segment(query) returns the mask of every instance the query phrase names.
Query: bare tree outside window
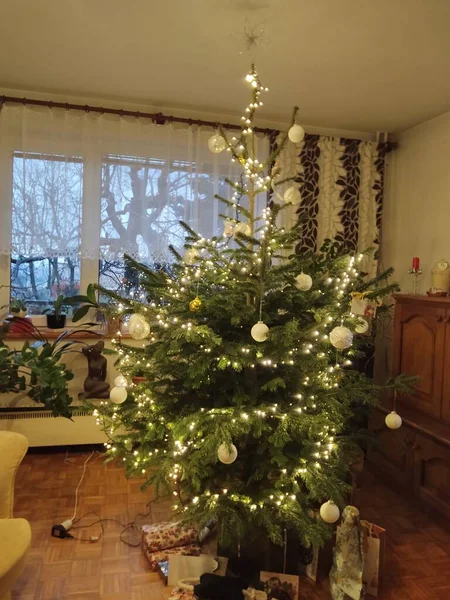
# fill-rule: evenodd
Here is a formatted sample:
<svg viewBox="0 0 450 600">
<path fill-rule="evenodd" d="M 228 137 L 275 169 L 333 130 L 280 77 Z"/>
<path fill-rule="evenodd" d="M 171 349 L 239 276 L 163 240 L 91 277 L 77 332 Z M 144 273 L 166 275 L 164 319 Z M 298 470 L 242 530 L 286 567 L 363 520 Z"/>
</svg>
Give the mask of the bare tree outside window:
<svg viewBox="0 0 450 600">
<path fill-rule="evenodd" d="M 128 293 L 133 286 L 137 288 L 138 282 L 133 282 L 133 273 L 127 273 L 123 260 L 117 258 L 118 249 L 150 264 L 158 263 L 163 266 L 173 260 L 168 248 L 170 244 L 182 253 L 185 233 L 178 221 L 183 220 L 198 230 L 207 238 L 220 233 L 220 223 L 213 217 L 218 213 L 214 203 L 214 177 L 211 171 L 194 175 L 194 164 L 173 160 L 169 164 L 162 160 L 120 156 L 109 156 L 103 161 L 102 178 L 102 212 L 101 249 L 102 257 L 99 268 L 100 284 L 107 288 Z M 220 194 L 224 184 L 219 184 Z"/>
<path fill-rule="evenodd" d="M 41 309 L 59 294 L 70 295 L 78 293 L 80 284 L 80 262 L 79 258 L 83 185 L 83 162 L 81 158 L 50 155 L 14 153 L 13 160 L 12 231 L 11 272 L 11 299 L 25 299 L 31 312 L 40 313 Z"/>
</svg>

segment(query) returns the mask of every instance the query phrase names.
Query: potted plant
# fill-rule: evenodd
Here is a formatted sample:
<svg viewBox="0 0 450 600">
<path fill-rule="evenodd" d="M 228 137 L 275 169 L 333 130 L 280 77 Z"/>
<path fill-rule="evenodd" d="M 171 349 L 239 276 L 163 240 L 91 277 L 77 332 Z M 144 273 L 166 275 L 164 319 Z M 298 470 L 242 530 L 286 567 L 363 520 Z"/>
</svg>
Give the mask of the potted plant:
<svg viewBox="0 0 450 600">
<path fill-rule="evenodd" d="M 14 299 L 16 300 L 12 300 L 10 306 L 10 310 L 11 314 L 15 317 L 25 317 L 27 312 L 27 308 L 25 303 L 24 301 L 19 299 Z"/>
<path fill-rule="evenodd" d="M 73 372 L 61 361 L 66 354 L 74 352 L 80 352 L 80 347 L 88 345 L 71 337 L 80 333 L 69 330 L 64 331 L 52 342 L 43 336 L 39 329 L 35 327 L 29 322 L 31 340 L 27 339 L 21 347 L 10 348 L 6 342 L 7 336 L 11 327 L 11 322 L 0 325 L 0 393 L 20 393 L 25 392 L 32 400 L 48 409 L 52 410 L 53 415 L 71 418 L 72 412 L 71 406 L 72 398 L 68 390 L 68 382 L 72 380 L 74 376 Z M 18 317 L 14 317 L 19 321 L 25 321 Z"/>
<path fill-rule="evenodd" d="M 145 382 L 147 378 L 146 378 L 143 370 L 138 368 L 132 376 L 132 382 L 136 385 Z"/>
<path fill-rule="evenodd" d="M 50 329 L 60 329 L 65 327 L 66 319 L 66 315 L 63 311 L 66 304 L 67 304 L 66 299 L 61 293 L 49 308 L 44 311 L 47 315 L 47 327 Z"/>
<path fill-rule="evenodd" d="M 65 299 L 66 304 L 73 306 L 80 305 L 74 312 L 72 319 L 74 323 L 85 317 L 90 309 L 96 309 L 98 313 L 98 318 L 106 324 L 107 333 L 114 336 L 120 328 L 121 324 L 121 320 L 116 311 L 106 304 L 100 304 L 96 297 L 96 286 L 93 284 L 89 284 L 87 288 L 86 295 L 76 295 Z"/>
<path fill-rule="evenodd" d="M 100 307 L 96 297 L 94 284 L 89 284 L 87 288 L 86 295 L 77 295 L 65 298 L 65 303 L 71 306 L 82 305 L 75 309 L 72 317 L 72 321 L 76 322 L 86 316 L 88 312 L 91 308 L 99 309 Z"/>
</svg>

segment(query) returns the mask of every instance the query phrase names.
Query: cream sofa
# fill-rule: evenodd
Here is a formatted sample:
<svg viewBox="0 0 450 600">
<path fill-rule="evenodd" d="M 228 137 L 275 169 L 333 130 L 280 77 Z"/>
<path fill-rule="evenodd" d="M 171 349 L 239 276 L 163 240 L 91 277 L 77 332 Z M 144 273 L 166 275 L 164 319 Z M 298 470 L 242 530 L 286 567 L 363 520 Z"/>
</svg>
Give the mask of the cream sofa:
<svg viewBox="0 0 450 600">
<path fill-rule="evenodd" d="M 14 482 L 17 470 L 28 448 L 28 441 L 23 435 L 11 432 L 0 431 L 0 600 L 11 600 L 11 590 L 16 580 L 20 575 L 25 564 L 26 554 L 31 542 L 31 529 L 27 520 L 20 518 L 13 518 Z"/>
</svg>

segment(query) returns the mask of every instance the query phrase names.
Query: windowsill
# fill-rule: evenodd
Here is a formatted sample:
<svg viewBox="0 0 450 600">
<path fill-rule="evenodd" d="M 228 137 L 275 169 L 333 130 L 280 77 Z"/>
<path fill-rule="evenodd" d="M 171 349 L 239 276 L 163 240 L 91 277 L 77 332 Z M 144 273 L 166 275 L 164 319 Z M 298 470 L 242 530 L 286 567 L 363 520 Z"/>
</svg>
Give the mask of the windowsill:
<svg viewBox="0 0 450 600">
<path fill-rule="evenodd" d="M 107 339 L 118 338 L 118 334 L 110 334 L 101 329 L 93 329 L 90 332 L 85 330 L 81 331 L 74 327 L 66 327 L 62 329 L 50 329 L 46 327 L 39 327 L 35 327 L 45 339 L 56 339 L 63 333 L 67 331 L 72 332 L 66 337 L 69 339 L 97 339 L 102 338 Z M 8 340 L 27 340 L 36 339 L 34 336 L 26 332 L 8 332 L 5 339 Z M 120 337 L 122 339 L 132 339 L 129 333 L 122 333 Z"/>
</svg>

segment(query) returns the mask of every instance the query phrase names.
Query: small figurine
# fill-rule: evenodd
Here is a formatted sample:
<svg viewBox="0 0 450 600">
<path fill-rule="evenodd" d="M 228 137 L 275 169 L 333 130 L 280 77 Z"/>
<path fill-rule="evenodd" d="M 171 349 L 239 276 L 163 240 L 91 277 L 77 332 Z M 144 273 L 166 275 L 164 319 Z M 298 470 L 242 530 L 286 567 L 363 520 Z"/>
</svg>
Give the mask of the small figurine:
<svg viewBox="0 0 450 600">
<path fill-rule="evenodd" d="M 93 345 L 84 347 L 81 352 L 86 356 L 88 363 L 88 375 L 84 382 L 84 392 L 79 393 L 79 398 L 82 399 L 96 398 L 101 399 L 109 399 L 110 384 L 106 382 L 107 368 L 107 359 L 102 354 L 104 347 L 104 342 L 100 341 Z"/>
</svg>

